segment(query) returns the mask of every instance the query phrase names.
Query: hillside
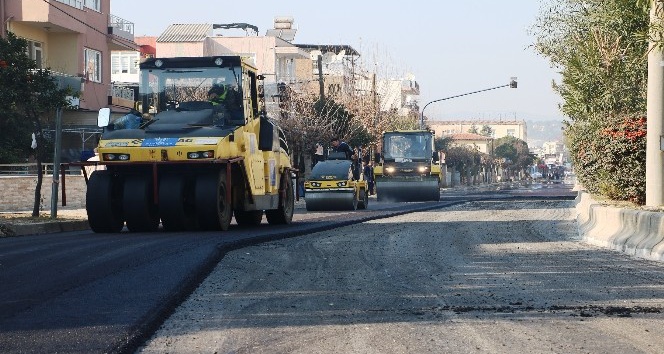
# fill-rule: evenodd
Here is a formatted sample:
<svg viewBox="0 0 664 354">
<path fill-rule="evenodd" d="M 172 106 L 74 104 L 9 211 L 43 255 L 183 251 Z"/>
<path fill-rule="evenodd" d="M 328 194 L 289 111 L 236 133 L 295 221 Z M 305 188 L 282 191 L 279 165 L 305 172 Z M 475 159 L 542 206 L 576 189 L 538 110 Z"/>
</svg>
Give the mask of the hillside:
<svg viewBox="0 0 664 354">
<path fill-rule="evenodd" d="M 560 121 L 551 120 L 547 121 L 530 121 L 526 120 L 527 130 L 527 142 L 530 147 L 541 147 L 544 142 L 553 141 L 563 141 L 563 123 Z"/>
</svg>

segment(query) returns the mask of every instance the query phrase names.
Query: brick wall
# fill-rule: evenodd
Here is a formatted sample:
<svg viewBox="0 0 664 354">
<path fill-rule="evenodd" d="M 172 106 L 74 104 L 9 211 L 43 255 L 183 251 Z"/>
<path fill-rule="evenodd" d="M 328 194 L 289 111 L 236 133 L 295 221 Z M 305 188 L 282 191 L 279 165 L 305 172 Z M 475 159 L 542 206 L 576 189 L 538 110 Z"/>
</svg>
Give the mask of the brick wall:
<svg viewBox="0 0 664 354">
<path fill-rule="evenodd" d="M 34 199 L 37 180 L 36 176 L 6 176 L 0 177 L 0 212 L 7 211 L 30 211 L 33 209 Z M 66 175 L 67 208 L 85 208 L 85 197 L 86 187 L 84 177 L 79 175 Z M 51 208 L 52 175 L 45 175 L 42 184 L 41 193 L 40 210 L 49 212 Z M 62 197 L 60 184 L 58 184 L 58 208 L 62 208 Z"/>
</svg>

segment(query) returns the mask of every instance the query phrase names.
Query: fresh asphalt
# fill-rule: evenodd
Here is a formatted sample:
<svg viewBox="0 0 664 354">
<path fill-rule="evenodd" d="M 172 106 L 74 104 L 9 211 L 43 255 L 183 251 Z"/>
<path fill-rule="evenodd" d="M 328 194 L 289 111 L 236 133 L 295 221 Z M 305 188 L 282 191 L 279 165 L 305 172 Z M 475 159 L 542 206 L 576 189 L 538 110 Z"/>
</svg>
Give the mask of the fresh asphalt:
<svg viewBox="0 0 664 354">
<path fill-rule="evenodd" d="M 13 237 L 0 239 L 0 285 L 0 353 L 41 353 L 45 352 L 118 353 L 133 352 L 193 290 L 209 273 L 228 251 L 269 240 L 299 236 L 374 219 L 388 217 L 410 212 L 440 208 L 474 200 L 517 198 L 547 199 L 554 198 L 573 199 L 576 195 L 568 184 L 538 184 L 528 186 L 504 184 L 480 188 L 474 187 L 443 190 L 441 202 L 403 203 L 378 203 L 372 198 L 367 211 L 308 213 L 301 208 L 297 209 L 293 225 L 275 227 L 263 223 L 260 227 L 244 228 L 233 226 L 226 232 L 180 233 L 176 232 L 96 234 L 89 231 L 67 232 L 34 236 Z"/>
</svg>

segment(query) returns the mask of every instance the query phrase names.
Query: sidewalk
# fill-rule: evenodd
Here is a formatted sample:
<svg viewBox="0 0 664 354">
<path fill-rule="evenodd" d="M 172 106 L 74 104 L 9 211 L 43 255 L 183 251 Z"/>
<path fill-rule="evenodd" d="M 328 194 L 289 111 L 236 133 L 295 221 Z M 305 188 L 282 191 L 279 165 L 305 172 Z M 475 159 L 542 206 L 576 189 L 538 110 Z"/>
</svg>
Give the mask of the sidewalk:
<svg viewBox="0 0 664 354">
<path fill-rule="evenodd" d="M 69 231 L 80 231 L 89 229 L 89 226 L 85 209 L 62 209 L 57 212 L 57 219 L 50 219 L 50 212 L 41 212 L 40 217 L 32 218 L 32 212 L 27 211 L 15 212 L 0 212 L 0 237 L 33 235 Z"/>
</svg>

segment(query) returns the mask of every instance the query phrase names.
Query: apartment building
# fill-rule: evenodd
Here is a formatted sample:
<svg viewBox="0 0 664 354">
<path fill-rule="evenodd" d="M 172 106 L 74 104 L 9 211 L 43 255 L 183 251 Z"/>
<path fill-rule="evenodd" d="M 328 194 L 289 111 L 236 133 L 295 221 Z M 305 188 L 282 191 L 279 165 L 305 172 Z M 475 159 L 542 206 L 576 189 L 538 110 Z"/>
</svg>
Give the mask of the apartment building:
<svg viewBox="0 0 664 354">
<path fill-rule="evenodd" d="M 4 21 L 1 34 L 4 38 L 8 31 L 27 40 L 29 45 L 28 52 L 29 56 L 36 61 L 38 67 L 50 68 L 58 79 L 80 92 L 80 100 L 77 105 L 79 114 L 69 111 L 62 115 L 65 121 L 73 124 L 75 119 L 83 112 L 97 112 L 99 108 L 109 106 L 111 74 L 110 53 L 114 50 L 135 50 L 137 46 L 133 39 L 133 23 L 132 23 L 110 13 L 110 0 L 0 0 L 0 14 Z"/>
<path fill-rule="evenodd" d="M 430 121 L 429 124 L 430 128 L 434 130 L 437 137 L 460 133 L 467 133 L 474 130 L 480 131 L 485 125 L 492 129 L 492 138 L 497 139 L 508 136 L 511 136 L 527 142 L 527 127 L 525 121 L 516 121 L 474 120 L 460 120 L 458 121 Z"/>
<path fill-rule="evenodd" d="M 128 108 L 113 105 L 111 86 L 111 50 L 137 50 L 133 37 L 133 23 L 123 19 L 110 13 L 110 0 L 0 0 L 0 36 L 5 38 L 9 32 L 28 41 L 28 56 L 35 61 L 38 68 L 49 68 L 57 81 L 64 87 L 70 87 L 79 93 L 80 98 L 71 98 L 72 108 L 62 112 L 63 126 L 62 158 L 64 162 L 80 160 L 82 150 L 92 150 L 96 143 L 95 135 L 99 133 L 96 122 L 99 108 L 109 107 L 118 114 L 126 112 Z"/>
<path fill-rule="evenodd" d="M 354 48 L 348 45 L 338 44 L 294 44 L 299 48 L 303 50 L 308 54 L 307 57 L 296 60 L 297 69 L 302 68 L 296 76 L 298 79 L 299 89 L 303 92 L 318 96 L 320 92 L 322 82 L 324 96 L 334 99 L 344 96 L 350 96 L 354 94 L 356 90 L 356 69 L 354 65 L 360 55 Z"/>
<path fill-rule="evenodd" d="M 129 50 L 113 51 L 111 53 L 111 104 L 115 106 L 129 108 L 134 107 L 135 103 L 138 99 L 139 71 L 139 64 L 143 59 L 156 56 L 156 41 L 157 37 L 151 36 L 134 37 L 140 51 Z"/>
</svg>

